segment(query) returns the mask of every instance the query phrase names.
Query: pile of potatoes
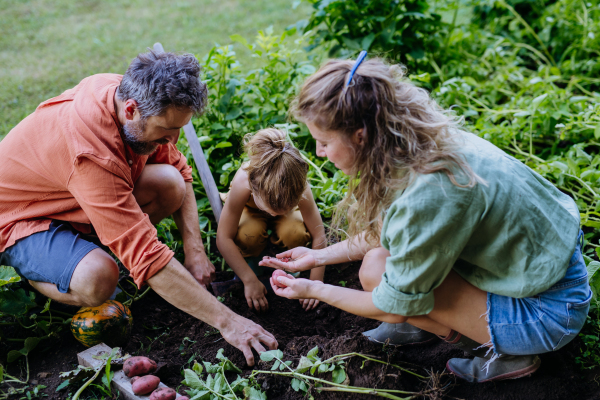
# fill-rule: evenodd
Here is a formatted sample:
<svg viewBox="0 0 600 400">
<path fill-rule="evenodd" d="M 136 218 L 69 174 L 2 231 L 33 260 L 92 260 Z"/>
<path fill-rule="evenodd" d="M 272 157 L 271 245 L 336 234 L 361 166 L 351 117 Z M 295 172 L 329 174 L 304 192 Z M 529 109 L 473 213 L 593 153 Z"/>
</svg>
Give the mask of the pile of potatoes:
<svg viewBox="0 0 600 400">
<path fill-rule="evenodd" d="M 123 365 L 123 371 L 127 377 L 132 378 L 131 382 L 133 393 L 137 395 L 145 395 L 151 392 L 150 400 L 175 400 L 177 396 L 176 391 L 167 387 L 157 388 L 160 383 L 160 379 L 156 376 L 148 374 L 156 371 L 157 367 L 156 362 L 146 357 L 140 356 L 136 356 L 126 360 Z M 178 400 L 189 400 L 187 397 L 183 396 Z"/>
</svg>

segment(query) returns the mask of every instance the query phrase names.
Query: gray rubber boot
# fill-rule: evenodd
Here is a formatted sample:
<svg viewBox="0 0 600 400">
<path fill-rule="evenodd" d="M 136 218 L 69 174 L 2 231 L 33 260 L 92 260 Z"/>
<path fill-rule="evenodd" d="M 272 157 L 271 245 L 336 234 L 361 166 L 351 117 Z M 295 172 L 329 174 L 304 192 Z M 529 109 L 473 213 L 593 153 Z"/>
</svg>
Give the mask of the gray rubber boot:
<svg viewBox="0 0 600 400">
<path fill-rule="evenodd" d="M 485 358 L 487 354 L 492 355 L 492 352 L 489 347 L 483 346 L 479 343 L 465 336 L 458 332 L 451 330 L 450 334 L 445 337 L 439 337 L 448 343 L 453 345 L 459 348 L 465 352 L 476 357 L 480 357 Z"/>
<path fill-rule="evenodd" d="M 493 357 L 489 356 L 485 358 L 479 357 L 472 359 L 451 359 L 447 362 L 446 367 L 449 371 L 458 377 L 469 382 L 484 382 L 511 379 L 516 379 L 530 375 L 538 369 L 541 363 L 540 358 L 536 355 L 519 356 L 501 355 L 486 365 L 486 364 Z"/>
<path fill-rule="evenodd" d="M 389 340 L 389 345 L 401 345 L 422 344 L 430 342 L 436 339 L 436 335 L 420 329 L 407 323 L 392 324 L 383 322 L 380 326 L 375 329 L 364 332 L 363 333 L 370 341 L 383 344 Z"/>
</svg>

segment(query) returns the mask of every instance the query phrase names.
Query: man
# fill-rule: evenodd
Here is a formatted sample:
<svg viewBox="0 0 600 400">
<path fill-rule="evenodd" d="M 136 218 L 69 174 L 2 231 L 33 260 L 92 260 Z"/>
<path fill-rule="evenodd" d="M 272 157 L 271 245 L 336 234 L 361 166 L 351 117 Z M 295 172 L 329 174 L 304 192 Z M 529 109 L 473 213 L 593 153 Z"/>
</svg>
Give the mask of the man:
<svg viewBox="0 0 600 400">
<path fill-rule="evenodd" d="M 86 78 L 76 87 L 40 104 L 36 111 L 12 129 L 0 145 L 0 265 L 11 265 L 41 293 L 55 300 L 72 305 L 98 306 L 107 300 L 115 290 L 119 274 L 117 265 L 111 256 L 94 243 L 94 236 L 112 251 L 129 271 L 138 287 L 146 283 L 171 304 L 220 330 L 225 340 L 243 352 L 249 365 L 253 365 L 252 347 L 260 353 L 265 350 L 261 342 L 273 350 L 277 345 L 275 338 L 256 324 L 234 313 L 215 299 L 204 287 L 214 278 L 214 267 L 208 259 L 202 243 L 192 183 L 191 167 L 175 146 L 182 127 L 205 108 L 207 89 L 199 80 L 199 63 L 192 55 L 158 54 L 151 52 L 138 55 L 124 75 L 102 74 Z M 172 214 L 182 235 L 184 243 L 185 265 L 179 263 L 169 248 L 158 241 L 154 224 Z"/>
</svg>

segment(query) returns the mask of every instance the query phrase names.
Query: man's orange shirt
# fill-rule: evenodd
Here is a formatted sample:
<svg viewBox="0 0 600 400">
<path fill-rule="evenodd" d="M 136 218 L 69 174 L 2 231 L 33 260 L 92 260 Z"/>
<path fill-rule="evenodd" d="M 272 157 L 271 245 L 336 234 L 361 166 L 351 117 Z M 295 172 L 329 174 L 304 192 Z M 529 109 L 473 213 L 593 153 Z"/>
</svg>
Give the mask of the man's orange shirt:
<svg viewBox="0 0 600 400">
<path fill-rule="evenodd" d="M 53 219 L 67 221 L 83 232 L 90 232 L 93 226 L 101 242 L 110 248 L 130 272 L 136 284 L 140 286 L 169 262 L 174 253 L 157 239 L 157 233 L 147 214 L 143 213 L 132 193 L 135 183 L 146 164 L 170 164 L 179 170 L 187 183 L 192 181 L 191 169 L 185 157 L 171 144 L 161 145 L 152 156 L 139 156 L 123 143 L 119 132 L 120 126 L 114 106 L 114 94 L 123 76 L 112 74 L 99 74 L 87 78 L 74 88 L 39 105 L 37 109 L 14 128 L 0 143 L 0 253 L 18 240 L 34 233 L 47 230 Z"/>
</svg>

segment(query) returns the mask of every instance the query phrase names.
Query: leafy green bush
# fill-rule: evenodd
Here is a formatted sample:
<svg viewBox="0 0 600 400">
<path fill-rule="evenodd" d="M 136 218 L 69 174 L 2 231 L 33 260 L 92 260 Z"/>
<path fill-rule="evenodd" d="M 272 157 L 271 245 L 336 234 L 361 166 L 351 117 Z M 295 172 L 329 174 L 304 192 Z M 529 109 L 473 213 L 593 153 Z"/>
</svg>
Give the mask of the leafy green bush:
<svg viewBox="0 0 600 400">
<path fill-rule="evenodd" d="M 311 36 L 309 50 L 319 46 L 324 46 L 331 57 L 347 57 L 367 49 L 373 54 L 380 54 L 396 62 L 401 62 L 412 68 L 428 53 L 436 52 L 440 48 L 446 27 L 439 14 L 431 12 L 429 2 L 418 0 L 305 0 L 313 6 L 313 11 L 308 20 L 299 21 L 296 25 L 307 33 L 314 30 Z"/>
</svg>

